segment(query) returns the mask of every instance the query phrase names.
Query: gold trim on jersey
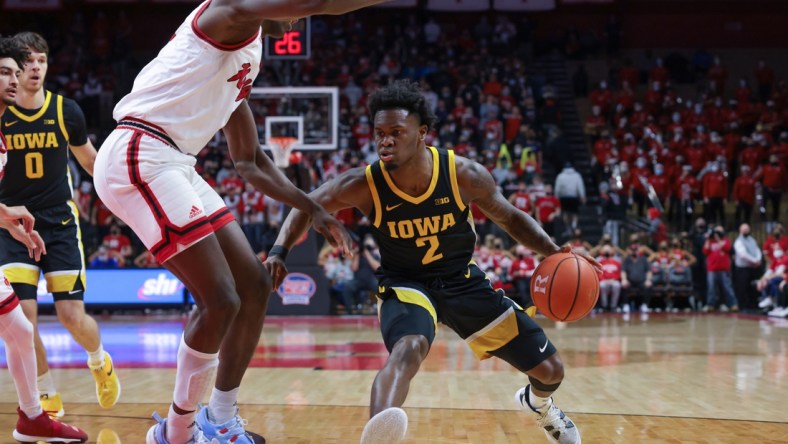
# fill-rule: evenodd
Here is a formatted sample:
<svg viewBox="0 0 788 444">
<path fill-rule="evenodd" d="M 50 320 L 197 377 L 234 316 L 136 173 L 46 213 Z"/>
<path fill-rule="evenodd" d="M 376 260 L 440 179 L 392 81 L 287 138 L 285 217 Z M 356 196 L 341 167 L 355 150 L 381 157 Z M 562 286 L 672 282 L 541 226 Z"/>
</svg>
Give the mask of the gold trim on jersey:
<svg viewBox="0 0 788 444">
<path fill-rule="evenodd" d="M 455 159 L 455 155 L 453 150 L 448 150 L 448 157 L 449 169 L 450 181 L 453 194 L 458 207 L 459 207 L 460 211 L 464 211 L 466 207 L 461 197 L 460 191 L 457 180 L 456 166 Z"/>
<path fill-rule="evenodd" d="M 404 287 L 390 287 L 395 293 L 397 298 L 400 302 L 413 304 L 421 307 L 428 311 L 432 318 L 434 323 L 435 330 L 437 333 L 437 316 L 435 308 L 429 298 L 422 292 L 412 288 Z"/>
<path fill-rule="evenodd" d="M 371 168 L 373 167 L 369 164 L 365 169 L 365 173 L 367 181 L 373 200 L 375 215 L 373 224 L 376 228 L 380 227 L 382 216 L 382 211 L 380 199 L 374 180 Z"/>
<path fill-rule="evenodd" d="M 510 307 L 502 314 L 482 329 L 470 336 L 465 340 L 468 345 L 479 360 L 486 359 L 492 356 L 488 353 L 504 346 L 519 335 L 519 330 L 516 313 L 514 308 Z"/>
<path fill-rule="evenodd" d="M 25 284 L 32 285 L 37 287 L 40 275 L 40 268 L 34 265 L 22 263 L 10 263 L 5 265 L 0 269 L 10 283 Z"/>
<path fill-rule="evenodd" d="M 397 187 L 386 170 L 382 161 L 380 161 L 381 172 L 390 189 L 398 196 L 408 202 L 415 204 L 420 204 L 432 195 L 437 184 L 439 173 L 439 155 L 436 148 L 432 147 L 426 147 L 431 150 L 433 157 L 433 166 L 431 183 L 426 191 L 421 196 L 415 197 L 409 195 Z"/>
<path fill-rule="evenodd" d="M 68 135 L 63 114 L 63 96 L 57 95 L 57 113 L 58 123 L 61 130 L 67 143 L 69 142 L 69 135 Z"/>
<path fill-rule="evenodd" d="M 29 116 L 22 113 L 14 106 L 9 106 L 8 109 L 17 117 L 26 122 L 33 122 L 41 117 L 47 110 L 49 106 L 51 100 L 52 94 L 50 91 L 45 91 L 45 101 L 43 105 L 35 115 Z"/>
</svg>

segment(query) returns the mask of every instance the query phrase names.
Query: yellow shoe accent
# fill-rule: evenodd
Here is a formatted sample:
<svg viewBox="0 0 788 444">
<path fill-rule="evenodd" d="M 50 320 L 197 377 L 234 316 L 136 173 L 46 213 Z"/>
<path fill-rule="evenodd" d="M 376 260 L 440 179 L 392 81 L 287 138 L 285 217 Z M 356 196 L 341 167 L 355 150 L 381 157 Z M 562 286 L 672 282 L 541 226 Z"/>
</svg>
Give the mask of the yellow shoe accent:
<svg viewBox="0 0 788 444">
<path fill-rule="evenodd" d="M 112 359 L 108 352 L 104 352 L 104 365 L 98 368 L 91 368 L 91 372 L 96 382 L 96 390 L 98 401 L 101 407 L 105 408 L 109 408 L 115 405 L 120 396 L 121 390 L 120 382 L 113 366 Z"/>
<path fill-rule="evenodd" d="M 530 306 L 524 309 L 525 313 L 531 318 L 535 318 L 536 313 L 537 309 L 536 306 Z"/>
<path fill-rule="evenodd" d="M 40 401 L 42 409 L 47 413 L 50 417 L 59 419 L 64 417 L 65 412 L 60 394 L 57 393 L 53 395 L 43 394 L 40 395 Z"/>
<path fill-rule="evenodd" d="M 97 439 L 97 444 L 121 444 L 121 441 L 119 437 L 116 432 L 111 429 L 102 429 L 99 433 Z"/>
</svg>

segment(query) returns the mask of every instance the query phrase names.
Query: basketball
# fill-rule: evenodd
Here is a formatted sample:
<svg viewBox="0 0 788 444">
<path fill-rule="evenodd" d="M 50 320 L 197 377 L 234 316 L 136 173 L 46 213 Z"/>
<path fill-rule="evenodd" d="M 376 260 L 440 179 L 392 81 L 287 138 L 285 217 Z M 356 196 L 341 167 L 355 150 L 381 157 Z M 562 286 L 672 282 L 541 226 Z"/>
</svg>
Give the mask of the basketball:
<svg viewBox="0 0 788 444">
<path fill-rule="evenodd" d="M 558 253 L 547 257 L 544 261 L 539 264 L 533 274 L 530 285 L 532 299 L 536 307 L 548 318 L 555 321 L 572 322 L 584 318 L 595 306 L 600 293 L 600 286 L 599 277 L 593 266 L 585 259 L 572 253 Z"/>
</svg>

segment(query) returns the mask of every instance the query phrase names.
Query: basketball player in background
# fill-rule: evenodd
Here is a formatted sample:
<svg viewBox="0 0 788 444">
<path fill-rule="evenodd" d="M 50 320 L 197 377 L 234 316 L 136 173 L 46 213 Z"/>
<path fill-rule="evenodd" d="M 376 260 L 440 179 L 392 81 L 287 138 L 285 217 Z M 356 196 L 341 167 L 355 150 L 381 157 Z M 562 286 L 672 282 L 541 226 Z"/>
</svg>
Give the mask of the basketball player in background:
<svg viewBox="0 0 788 444">
<path fill-rule="evenodd" d="M 48 44 L 39 34 L 24 31 L 14 37 L 30 52 L 20 77 L 16 103 L 5 112 L 3 129 L 8 143 L 8 167 L 6 176 L 0 185 L 0 202 L 6 205 L 25 205 L 36 218 L 36 228 L 46 243 L 49 254 L 39 260 L 29 259 L 26 246 L 0 231 L 0 265 L 19 298 L 23 311 L 34 327 L 38 373 L 38 385 L 44 410 L 57 417 L 65 415 L 62 400 L 56 389 L 48 367 L 46 352 L 37 329 L 37 291 L 40 272 L 44 273 L 48 289 L 53 295 L 58 319 L 88 354 L 88 366 L 95 380 L 99 404 L 105 408 L 113 407 L 120 395 L 120 384 L 109 354 L 104 351 L 97 323 L 85 312 L 84 293 L 86 286 L 85 264 L 77 207 L 72 198 L 72 187 L 68 161 L 70 151 L 86 171 L 92 175 L 96 151 L 87 137 L 85 118 L 76 102 L 44 89 L 48 63 Z"/>
<path fill-rule="evenodd" d="M 143 68 L 129 93 L 116 106 L 113 113 L 118 125 L 105 141 L 96 160 L 95 188 L 105 205 L 132 228 L 158 261 L 175 274 L 194 295 L 197 307 L 187 323 L 178 352 L 174 398 L 165 421 L 153 415 L 159 422 L 149 429 L 146 442 L 181 444 L 195 439 L 239 444 L 252 442 L 235 405 L 241 380 L 258 343 L 271 287 L 271 277 L 255 255 L 241 229 L 217 193 L 194 171 L 195 156 L 220 129 L 225 133 L 231 157 L 239 174 L 262 193 L 301 210 L 312 218 L 316 230 L 349 255 L 349 236 L 342 225 L 286 178 L 260 148 L 255 122 L 247 100 L 260 67 L 262 52 L 261 33 L 280 37 L 292 20 L 315 14 L 342 14 L 383 0 L 296 1 L 290 0 L 216 0 L 203 2 L 190 14 L 153 61 Z M 217 375 L 208 406 L 197 411 Z"/>
<path fill-rule="evenodd" d="M 74 427 L 52 420 L 42 408 L 36 383 L 36 356 L 33 337 L 33 325 L 24 315 L 17 296 L 6 278 L 0 272 L 0 337 L 5 344 L 7 365 L 15 385 L 19 401 L 17 426 L 13 432 L 14 439 L 23 442 L 85 442 L 88 438 L 86 433 Z M 42 254 L 46 254 L 46 248 L 43 240 L 33 228 L 36 220 L 23 206 L 10 207 L 0 203 L 0 229 L 25 246 L 30 259 L 40 260 Z M 11 38 L 0 38 L 0 118 L 8 107 L 14 104 L 17 92 L 20 69 L 27 57 L 27 52 L 19 42 Z M 0 182 L 2 182 L 7 156 L 7 150 L 4 135 L 0 131 Z"/>
<path fill-rule="evenodd" d="M 535 413 L 549 440 L 556 443 L 580 443 L 580 435 L 574 424 L 553 402 L 551 396 L 563 380 L 564 366 L 555 348 L 523 308 L 493 289 L 485 274 L 471 261 L 476 235 L 468 213 L 471 202 L 521 244 L 545 256 L 562 251 L 529 215 L 513 206 L 498 192 L 493 178 L 483 166 L 446 150 L 425 146 L 424 138 L 437 119 L 415 83 L 403 79 L 374 92 L 367 104 L 374 124 L 374 141 L 381 161 L 364 168 L 351 169 L 309 194 L 330 212 L 350 207 L 358 208 L 374 223 L 372 233 L 379 245 L 382 265 L 378 270 L 381 332 L 390 355 L 384 367 L 377 375 L 372 387 L 370 417 L 361 438 L 362 443 L 397 443 L 405 436 L 408 416 L 399 408 L 405 401 L 411 381 L 428 353 L 440 320 L 465 340 L 479 360 L 494 356 L 504 360 L 528 376 L 530 384 L 516 392 L 516 401 L 521 408 Z M 277 286 L 287 273 L 285 266 L 286 253 L 308 227 L 309 215 L 295 209 L 289 214 L 265 263 Z M 598 269 L 596 261 L 586 258 Z"/>
</svg>

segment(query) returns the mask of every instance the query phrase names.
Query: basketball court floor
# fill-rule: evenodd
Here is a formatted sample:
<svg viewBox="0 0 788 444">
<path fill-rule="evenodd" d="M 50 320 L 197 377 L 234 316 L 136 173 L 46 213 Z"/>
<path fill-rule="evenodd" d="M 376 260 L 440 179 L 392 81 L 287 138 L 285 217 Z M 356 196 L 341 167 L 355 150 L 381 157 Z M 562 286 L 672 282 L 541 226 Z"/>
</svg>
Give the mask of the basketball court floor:
<svg viewBox="0 0 788 444">
<path fill-rule="evenodd" d="M 634 314 L 627 315 L 596 315 L 566 326 L 539 319 L 566 362 L 566 379 L 554 398 L 580 429 L 584 443 L 788 443 L 788 321 L 743 315 Z M 251 366 L 240 390 L 241 413 L 249 422 L 248 429 L 264 434 L 269 443 L 357 443 L 367 417 L 370 384 L 388 355 L 380 340 L 375 316 L 363 317 L 269 317 Z M 165 415 L 173 388 L 176 351 L 183 323 L 183 317 L 113 317 L 100 318 L 105 348 L 112 353 L 123 386 L 121 400 L 113 409 L 103 410 L 96 404 L 93 380 L 84 366 L 85 354 L 53 318 L 41 319 L 42 339 L 49 350 L 56 383 L 66 403 L 66 420 L 87 430 L 92 442 L 142 444 L 154 410 Z M 477 362 L 465 343 L 443 326 L 427 359 L 413 383 L 405 408 L 411 420 L 406 443 L 547 443 L 533 416 L 516 410 L 512 395 L 527 379 L 495 359 Z M 16 397 L 9 373 L 0 369 L 0 443 L 14 442 L 11 435 L 15 422 Z"/>
</svg>

